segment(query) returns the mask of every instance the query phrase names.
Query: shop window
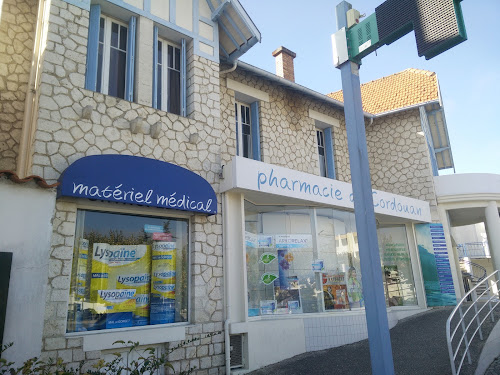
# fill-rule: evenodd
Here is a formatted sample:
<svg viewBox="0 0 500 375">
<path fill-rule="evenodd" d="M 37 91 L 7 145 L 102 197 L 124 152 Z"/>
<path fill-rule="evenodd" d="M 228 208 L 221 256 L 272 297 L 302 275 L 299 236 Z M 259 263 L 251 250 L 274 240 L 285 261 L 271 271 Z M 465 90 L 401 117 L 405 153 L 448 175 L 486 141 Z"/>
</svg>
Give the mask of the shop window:
<svg viewBox="0 0 500 375">
<path fill-rule="evenodd" d="M 159 29 L 156 25 L 154 29 L 153 46 L 154 44 L 153 58 L 153 107 L 175 114 L 186 116 L 186 95 L 185 91 L 186 71 L 186 42 L 183 38 L 179 45 L 166 40 L 158 36 Z"/>
<path fill-rule="evenodd" d="M 317 122 L 318 127 L 316 129 L 316 138 L 318 151 L 318 155 L 320 176 L 329 178 L 334 179 L 336 178 L 335 169 L 335 164 L 333 144 L 332 131 L 332 127 L 324 127 L 325 125 L 323 123 Z"/>
<path fill-rule="evenodd" d="M 379 243 L 379 248 L 383 274 L 384 290 L 388 306 L 398 306 L 417 305 L 417 301 L 409 251 L 405 226 L 402 225 L 398 226 L 386 226 L 378 228 L 377 232 Z"/>
<path fill-rule="evenodd" d="M 245 200 L 245 244 L 247 271 L 248 313 L 250 317 L 258 316 L 343 311 L 364 307 L 360 261 L 354 213 L 327 208 L 313 208 L 274 206 L 257 206 Z M 411 264 L 404 225 L 378 228 L 384 287 L 387 306 L 404 306 L 417 304 Z"/>
<path fill-rule="evenodd" d="M 352 213 L 328 209 L 297 208 L 273 206 L 256 206 L 245 201 L 245 213 L 248 302 L 248 316 L 255 316 L 289 314 L 312 313 L 334 310 L 344 310 L 364 306 L 361 288 L 361 275 L 359 271 L 359 252 L 353 240 L 354 218 Z M 346 239 L 346 245 L 337 246 L 339 240 L 343 235 Z"/>
<path fill-rule="evenodd" d="M 87 89 L 131 101 L 133 100 L 134 69 L 136 17 L 131 17 L 129 21 L 128 25 L 120 21 L 101 14 L 100 5 L 91 5 L 88 44 L 87 59 L 87 66 L 85 86 Z"/>
<path fill-rule="evenodd" d="M 188 220 L 175 218 L 165 218 L 83 210 L 78 210 L 77 215 L 73 262 L 71 278 L 67 332 L 79 332 L 184 322 L 188 322 Z"/>
<path fill-rule="evenodd" d="M 236 140 L 237 155 L 256 160 L 260 160 L 260 140 L 259 119 L 258 102 L 255 102 L 250 105 L 238 102 L 236 102 L 235 105 Z"/>
</svg>

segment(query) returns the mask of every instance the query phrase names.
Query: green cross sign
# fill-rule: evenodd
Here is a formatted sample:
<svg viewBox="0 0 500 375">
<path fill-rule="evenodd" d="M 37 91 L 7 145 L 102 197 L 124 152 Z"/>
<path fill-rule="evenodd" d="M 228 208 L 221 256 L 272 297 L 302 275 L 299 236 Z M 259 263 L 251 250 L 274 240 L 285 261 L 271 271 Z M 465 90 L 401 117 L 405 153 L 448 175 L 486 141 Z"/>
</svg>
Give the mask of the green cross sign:
<svg viewBox="0 0 500 375">
<path fill-rule="evenodd" d="M 362 22 L 351 27 L 347 32 L 349 60 L 360 63 L 362 58 L 383 45 L 392 43 L 413 30 L 415 31 L 418 55 L 430 59 L 466 40 L 467 36 L 460 4 L 461 0 L 387 0 L 376 8 L 375 13 L 369 16 Z"/>
</svg>

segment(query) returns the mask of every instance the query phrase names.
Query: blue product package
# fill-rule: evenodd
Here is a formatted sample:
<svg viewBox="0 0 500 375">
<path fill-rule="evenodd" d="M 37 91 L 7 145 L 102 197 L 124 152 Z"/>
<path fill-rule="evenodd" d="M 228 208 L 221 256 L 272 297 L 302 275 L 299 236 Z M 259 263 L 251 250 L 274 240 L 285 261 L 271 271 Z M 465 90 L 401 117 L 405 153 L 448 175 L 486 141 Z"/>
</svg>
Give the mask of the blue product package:
<svg viewBox="0 0 500 375">
<path fill-rule="evenodd" d="M 129 327 L 133 326 L 133 313 L 131 312 L 120 312 L 116 313 L 108 313 L 106 316 L 106 329 Z"/>
<path fill-rule="evenodd" d="M 175 300 L 171 299 L 165 299 L 160 297 L 156 297 L 153 293 L 152 295 L 150 309 L 150 324 L 160 324 L 175 323 Z"/>
<path fill-rule="evenodd" d="M 133 317 L 133 326 L 144 326 L 149 324 L 149 317 L 146 317 L 139 315 L 134 314 Z"/>
</svg>

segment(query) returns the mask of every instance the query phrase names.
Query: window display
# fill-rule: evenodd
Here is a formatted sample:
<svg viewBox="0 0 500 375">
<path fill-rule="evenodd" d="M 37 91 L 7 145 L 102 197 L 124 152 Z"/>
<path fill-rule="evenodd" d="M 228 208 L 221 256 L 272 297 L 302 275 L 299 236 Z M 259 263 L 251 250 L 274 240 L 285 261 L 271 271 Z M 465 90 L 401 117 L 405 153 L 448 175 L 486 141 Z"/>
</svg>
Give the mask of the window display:
<svg viewBox="0 0 500 375">
<path fill-rule="evenodd" d="M 377 232 L 378 234 L 379 248 L 383 274 L 384 290 L 388 306 L 398 306 L 417 305 L 416 294 L 406 233 L 406 228 L 402 225 L 398 226 L 380 227 Z"/>
<path fill-rule="evenodd" d="M 179 322 L 187 322 L 188 238 L 188 221 L 183 219 L 174 219 L 82 210 L 78 210 L 77 215 L 74 252 L 69 304 L 67 332 L 77 332 Z"/>
<path fill-rule="evenodd" d="M 314 313 L 338 309 L 349 309 L 363 306 L 360 277 L 355 270 L 359 268 L 359 255 L 354 223 L 354 217 L 352 213 L 330 209 L 318 209 L 298 207 L 257 206 L 247 201 L 245 205 L 246 219 L 246 255 L 247 267 L 249 316 L 257 316 L 283 314 Z"/>
<path fill-rule="evenodd" d="M 255 316 L 325 312 L 358 308 L 364 307 L 359 253 L 354 213 L 327 208 L 318 208 L 279 206 L 257 206 L 245 200 L 245 234 L 248 298 L 248 316 Z M 404 306 L 417 304 L 405 229 L 404 225 L 378 229 L 386 301 L 389 306 Z"/>
</svg>

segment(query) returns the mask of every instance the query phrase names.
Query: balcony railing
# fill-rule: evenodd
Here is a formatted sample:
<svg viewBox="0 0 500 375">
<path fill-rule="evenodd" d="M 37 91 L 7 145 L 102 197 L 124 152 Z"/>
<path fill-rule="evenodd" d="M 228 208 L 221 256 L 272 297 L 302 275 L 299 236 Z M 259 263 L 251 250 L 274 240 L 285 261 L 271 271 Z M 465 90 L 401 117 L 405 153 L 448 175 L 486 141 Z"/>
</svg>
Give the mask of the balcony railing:
<svg viewBox="0 0 500 375">
<path fill-rule="evenodd" d="M 460 258 L 468 257 L 471 258 L 490 258 L 490 254 L 486 250 L 486 246 L 481 242 L 473 242 L 469 243 L 458 244 L 457 247 L 458 253 Z"/>
</svg>

